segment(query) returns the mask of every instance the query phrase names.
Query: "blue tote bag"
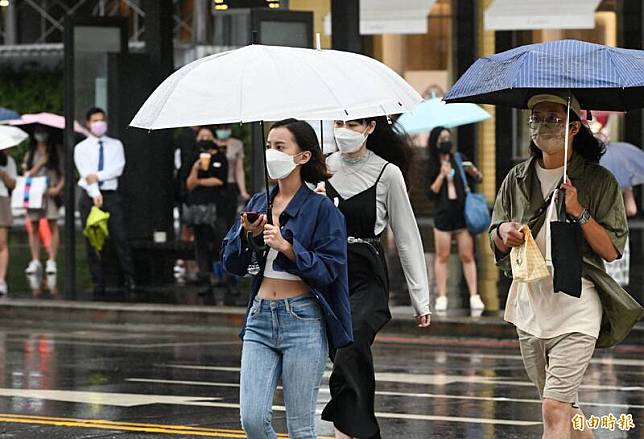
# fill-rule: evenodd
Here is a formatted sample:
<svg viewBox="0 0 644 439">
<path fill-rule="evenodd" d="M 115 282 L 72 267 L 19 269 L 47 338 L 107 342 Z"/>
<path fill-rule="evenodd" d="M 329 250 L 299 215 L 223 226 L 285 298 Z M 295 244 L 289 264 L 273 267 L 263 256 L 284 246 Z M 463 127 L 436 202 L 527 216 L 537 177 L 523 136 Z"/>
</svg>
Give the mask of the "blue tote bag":
<svg viewBox="0 0 644 439">
<path fill-rule="evenodd" d="M 454 157 L 464 186 L 466 196 L 464 214 L 466 226 L 471 233 L 475 235 L 479 234 L 487 230 L 491 222 L 491 218 L 486 199 L 484 195 L 472 192 L 468 184 L 460 153 L 455 153 Z"/>
</svg>

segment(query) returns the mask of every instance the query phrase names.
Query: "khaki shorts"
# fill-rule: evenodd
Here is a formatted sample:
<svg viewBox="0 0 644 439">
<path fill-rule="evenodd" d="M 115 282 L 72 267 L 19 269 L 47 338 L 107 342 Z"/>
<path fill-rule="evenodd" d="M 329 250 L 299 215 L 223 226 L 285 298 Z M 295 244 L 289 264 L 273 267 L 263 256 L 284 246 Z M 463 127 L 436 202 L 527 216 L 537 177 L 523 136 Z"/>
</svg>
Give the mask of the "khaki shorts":
<svg viewBox="0 0 644 439">
<path fill-rule="evenodd" d="M 530 379 L 537 388 L 542 399 L 550 399 L 566 403 L 570 403 L 577 407 L 578 397 L 578 390 L 591 359 L 595 348 L 596 338 L 582 333 L 570 333 L 547 339 L 542 339 L 531 335 L 517 328 L 522 356 L 525 368 Z"/>
</svg>

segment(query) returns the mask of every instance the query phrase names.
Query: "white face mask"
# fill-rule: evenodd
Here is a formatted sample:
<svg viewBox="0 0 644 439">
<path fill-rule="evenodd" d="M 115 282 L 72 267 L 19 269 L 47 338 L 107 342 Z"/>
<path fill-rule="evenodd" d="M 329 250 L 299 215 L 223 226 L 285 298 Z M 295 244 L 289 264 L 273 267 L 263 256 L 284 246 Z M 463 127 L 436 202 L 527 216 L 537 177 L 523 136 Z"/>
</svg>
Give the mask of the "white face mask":
<svg viewBox="0 0 644 439">
<path fill-rule="evenodd" d="M 334 128 L 334 136 L 339 149 L 341 153 L 348 154 L 358 151 L 366 140 L 369 134 L 363 133 L 357 132 L 351 129 L 342 127 L 343 128 Z"/>
<path fill-rule="evenodd" d="M 272 148 L 271 149 L 267 149 L 265 153 L 268 173 L 270 178 L 274 180 L 280 180 L 289 176 L 297 166 L 297 165 L 293 159 L 300 154 L 290 155 Z"/>
</svg>

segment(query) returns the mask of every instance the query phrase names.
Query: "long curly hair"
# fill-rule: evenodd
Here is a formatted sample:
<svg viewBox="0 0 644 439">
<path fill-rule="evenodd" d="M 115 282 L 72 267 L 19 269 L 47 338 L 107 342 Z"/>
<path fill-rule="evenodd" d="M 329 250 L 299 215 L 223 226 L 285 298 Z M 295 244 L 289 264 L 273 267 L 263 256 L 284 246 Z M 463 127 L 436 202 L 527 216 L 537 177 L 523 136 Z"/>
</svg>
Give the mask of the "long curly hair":
<svg viewBox="0 0 644 439">
<path fill-rule="evenodd" d="M 570 112 L 570 122 L 581 122 L 581 126 L 579 131 L 575 136 L 573 140 L 573 148 L 574 152 L 579 154 L 588 161 L 594 163 L 599 163 L 600 158 L 606 153 L 606 146 L 599 138 L 595 137 L 588 126 L 583 123 L 579 117 L 574 112 Z M 535 157 L 542 158 L 543 154 L 532 139 L 529 148 L 530 154 Z"/>
</svg>

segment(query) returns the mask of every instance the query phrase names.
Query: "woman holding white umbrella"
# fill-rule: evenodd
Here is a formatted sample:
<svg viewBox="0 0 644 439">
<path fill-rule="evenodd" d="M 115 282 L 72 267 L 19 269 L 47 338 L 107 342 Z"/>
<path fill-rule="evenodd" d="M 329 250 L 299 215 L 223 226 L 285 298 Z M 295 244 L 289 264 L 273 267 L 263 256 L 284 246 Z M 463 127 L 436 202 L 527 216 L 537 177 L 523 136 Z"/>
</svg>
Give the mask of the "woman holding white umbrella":
<svg viewBox="0 0 644 439">
<path fill-rule="evenodd" d="M 322 418 L 334 423 L 337 437 L 380 438 L 380 433 L 374 410 L 375 380 L 371 346 L 377 333 L 391 318 L 388 303 L 388 280 L 386 264 L 380 238 L 388 224 L 393 232 L 405 275 L 418 327 L 423 328 L 430 326 L 428 283 L 421 239 L 407 192 L 407 184 L 403 176 L 408 174 L 410 163 L 409 147 L 404 137 L 398 134 L 384 116 L 335 122 L 334 134 L 339 150 L 326 160 L 333 175 L 325 184 L 326 193 L 343 213 L 347 223 L 349 287 L 354 341 L 352 345 L 335 351 L 333 356 L 334 366 L 329 384 L 332 398 L 324 410 Z"/>
<path fill-rule="evenodd" d="M 329 177 L 314 131 L 305 121 L 287 119 L 274 124 L 269 133 L 266 153 L 267 167 L 270 179 L 278 181 L 268 200 L 264 193 L 254 194 L 240 220 L 229 231 L 223 243 L 223 264 L 228 272 L 241 276 L 249 273 L 254 249 L 259 245 L 267 245 L 267 251 L 261 251 L 261 271 L 253 277 L 250 304 L 243 331 L 240 389 L 240 410 L 242 426 L 249 439 L 277 438 L 271 423 L 271 409 L 277 382 L 282 381 L 289 438 L 316 439 L 315 412 L 318 391 L 328 353 L 328 343 L 337 349 L 351 343 L 351 324 L 348 300 L 346 244 L 346 231 L 343 217 L 330 201 L 316 194 L 307 187 L 306 183 L 316 183 Z M 267 222 L 267 201 L 272 201 L 271 222 Z"/>
<path fill-rule="evenodd" d="M 409 110 L 423 99 L 406 81 L 385 65 L 367 56 L 332 50 L 318 50 L 272 46 L 251 45 L 240 49 L 200 59 L 180 69 L 159 86 L 138 112 L 130 125 L 150 129 L 198 125 L 273 120 L 294 116 L 304 120 L 353 120 L 344 131 L 345 137 L 342 142 L 349 162 L 358 159 L 346 177 L 359 179 L 366 191 L 363 197 L 371 208 L 364 227 L 360 227 L 358 237 L 365 238 L 381 233 L 387 223 L 391 223 L 400 242 L 404 242 L 402 252 L 414 300 L 418 326 L 429 326 L 429 300 L 423 250 L 400 169 L 391 164 L 383 171 L 384 161 L 365 149 L 366 132 L 381 131 L 391 133 L 392 129 L 384 119 L 377 121 L 371 116 L 402 113 Z M 384 296 L 386 292 L 384 264 L 380 257 L 369 256 L 369 261 L 374 263 L 373 277 L 381 284 L 376 289 L 360 290 L 365 293 L 363 304 L 369 305 L 369 293 L 376 294 L 380 308 L 375 316 L 370 309 L 358 307 L 365 317 L 360 319 L 360 359 L 370 358 L 370 345 L 379 327 L 369 327 L 370 323 L 382 326 L 390 317 Z M 373 411 L 373 367 L 370 363 L 360 372 L 364 378 L 366 394 L 360 401 L 360 427 L 380 435 Z M 346 302 L 346 321 L 335 316 L 324 305 L 327 326 L 337 333 L 348 332 L 334 342 L 334 348 L 340 348 L 352 340 L 351 319 L 345 290 L 339 297 Z M 397 136 L 388 136 L 394 143 L 373 140 L 378 138 L 377 133 L 368 144 L 385 154 L 388 147 L 397 154 L 402 154 Z M 341 410 L 352 411 L 352 401 L 343 397 L 351 393 L 350 389 L 334 399 L 334 415 L 342 416 Z M 247 270 L 226 263 L 226 250 L 223 258 L 227 270 L 235 274 L 245 274 Z M 344 196 L 348 186 L 334 176 L 331 181 Z M 350 433 L 351 418 L 346 421 L 336 418 L 335 422 Z M 246 258 L 244 262 L 249 272 L 262 269 Z M 234 247 L 230 236 L 226 247 L 232 257 Z M 369 170 L 355 173 L 368 161 Z M 312 143 L 298 143 L 300 148 L 309 148 Z M 250 305 L 249 316 L 258 310 Z M 352 365 L 336 360 L 336 364 Z M 318 144 L 314 134 L 312 144 Z M 382 170 L 380 182 L 375 182 Z M 198 84 L 207 84 L 204 90 Z M 346 251 L 344 239 L 341 246 Z M 371 174 L 377 168 L 376 176 Z M 250 258 L 250 251 L 244 256 Z"/>
</svg>

